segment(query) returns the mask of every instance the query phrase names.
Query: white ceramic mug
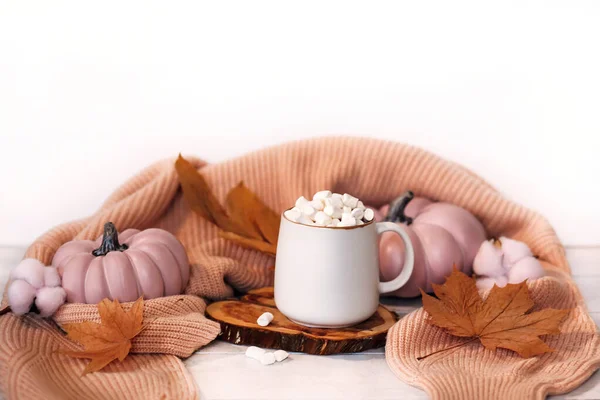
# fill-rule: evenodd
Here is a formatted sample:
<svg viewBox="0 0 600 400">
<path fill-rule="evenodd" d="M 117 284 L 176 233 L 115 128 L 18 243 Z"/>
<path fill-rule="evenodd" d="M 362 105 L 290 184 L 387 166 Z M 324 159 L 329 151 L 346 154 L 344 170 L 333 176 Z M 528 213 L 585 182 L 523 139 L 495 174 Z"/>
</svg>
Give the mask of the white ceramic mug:
<svg viewBox="0 0 600 400">
<path fill-rule="evenodd" d="M 399 289 L 409 280 L 414 266 L 414 252 L 409 236 L 399 225 L 390 222 L 372 223 L 350 227 L 331 227 L 308 226 L 289 220 L 282 214 L 277 248 L 274 286 L 276 306 L 283 314 L 296 323 L 311 327 L 335 328 L 349 326 L 362 322 L 374 314 L 378 306 L 380 293 L 387 293 Z M 401 273 L 390 282 L 379 282 L 378 235 L 387 231 L 393 231 L 400 235 L 406 245 L 405 263 Z"/>
</svg>

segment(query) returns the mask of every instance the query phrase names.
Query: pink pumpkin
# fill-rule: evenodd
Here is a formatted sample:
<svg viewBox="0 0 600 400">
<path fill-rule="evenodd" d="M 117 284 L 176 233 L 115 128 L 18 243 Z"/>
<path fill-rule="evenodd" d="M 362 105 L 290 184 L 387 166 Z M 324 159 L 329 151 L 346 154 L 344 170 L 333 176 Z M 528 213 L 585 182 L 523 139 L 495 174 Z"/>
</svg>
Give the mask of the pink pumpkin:
<svg viewBox="0 0 600 400">
<path fill-rule="evenodd" d="M 95 241 L 89 240 L 75 240 L 64 244 L 57 251 L 52 261 L 52 265 L 57 268 L 62 278 L 62 285 L 67 294 L 67 302 L 96 304 L 106 297 L 111 300 L 116 299 L 122 302 L 134 301 L 142 296 L 147 299 L 180 294 L 186 288 L 189 278 L 189 263 L 185 249 L 175 236 L 164 230 L 154 228 L 141 231 L 129 228 L 119 235 L 113 223 L 109 222 L 104 227 L 104 235 Z"/>
<path fill-rule="evenodd" d="M 380 215 L 385 215 L 384 220 L 403 224 L 412 242 L 415 254 L 415 263 L 413 273 L 406 285 L 391 294 L 400 297 L 413 297 L 419 295 L 419 287 L 428 293 L 432 291 L 431 283 L 442 284 L 454 266 L 470 276 L 474 259 L 482 242 L 486 241 L 486 233 L 482 224 L 470 213 L 464 209 L 449 203 L 435 203 L 425 198 L 416 197 L 409 191 L 389 205 L 381 208 Z M 401 272 L 404 262 L 404 244 L 397 234 L 383 233 L 380 243 L 380 276 L 386 281 L 393 279 Z"/>
</svg>

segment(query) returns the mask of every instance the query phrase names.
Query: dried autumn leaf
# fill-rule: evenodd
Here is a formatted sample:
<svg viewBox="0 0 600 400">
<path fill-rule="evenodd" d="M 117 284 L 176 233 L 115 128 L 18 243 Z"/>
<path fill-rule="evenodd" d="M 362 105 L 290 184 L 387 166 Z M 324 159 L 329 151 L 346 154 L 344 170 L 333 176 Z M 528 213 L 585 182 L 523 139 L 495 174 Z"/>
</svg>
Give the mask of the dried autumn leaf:
<svg viewBox="0 0 600 400">
<path fill-rule="evenodd" d="M 225 201 L 227 212 L 230 218 L 240 225 L 250 234 L 246 235 L 250 238 L 261 240 L 264 239 L 255 221 L 256 207 L 254 199 L 254 194 L 246 188 L 241 181 L 237 186 L 230 190 Z"/>
<path fill-rule="evenodd" d="M 262 237 L 268 242 L 276 245 L 279 231 L 280 216 L 267 206 L 249 189 L 241 182 L 229 192 L 226 199 L 226 203 L 227 211 L 233 220 L 252 231 L 257 235 L 252 237 L 258 239 Z"/>
<path fill-rule="evenodd" d="M 231 241 L 245 248 L 256 250 L 273 255 L 277 254 L 276 253 L 276 245 L 271 244 L 267 242 L 259 240 L 246 238 L 242 236 L 236 234 L 232 232 L 225 232 L 221 231 L 223 232 L 219 232 L 219 236 L 223 238 Z"/>
<path fill-rule="evenodd" d="M 535 305 L 530 297 L 526 281 L 519 284 L 509 284 L 502 288 L 494 286 L 485 301 L 480 297 L 474 279 L 455 269 L 443 285 L 432 285 L 437 299 L 421 291 L 424 309 L 429 315 L 429 323 L 444 329 L 453 335 L 472 339 L 464 344 L 477 339 L 489 350 L 494 350 L 499 347 L 511 350 L 526 358 L 552 351 L 538 336 L 560 333 L 559 326 L 570 310 L 547 309 L 526 314 Z"/>
<path fill-rule="evenodd" d="M 131 349 L 131 340 L 143 330 L 143 298 L 139 298 L 132 306 L 129 311 L 125 312 L 117 299 L 113 301 L 104 298 L 98 305 L 98 310 L 101 319 L 101 323 L 85 321 L 81 323 L 66 324 L 62 327 L 67 333 L 68 338 L 80 343 L 84 347 L 84 351 L 62 351 L 62 353 L 75 358 L 87 358 L 91 359 L 82 374 L 99 371 L 115 359 L 123 361 Z"/>
<path fill-rule="evenodd" d="M 202 216 L 220 227 L 227 226 L 230 221 L 224 209 L 220 204 L 212 192 L 208 184 L 204 178 L 191 163 L 184 159 L 180 154 L 175 164 L 175 166 L 184 195 L 191 208 Z"/>
<path fill-rule="evenodd" d="M 227 212 L 219 203 L 203 176 L 197 171 L 195 167 L 180 155 L 175 165 L 183 191 L 184 196 L 192 209 L 204 218 L 218 226 L 222 231 L 219 235 L 244 247 L 268 253 L 274 255 L 276 250 L 277 237 L 279 232 L 280 216 L 266 205 L 251 191 L 241 182 L 228 193 L 226 200 Z"/>
</svg>

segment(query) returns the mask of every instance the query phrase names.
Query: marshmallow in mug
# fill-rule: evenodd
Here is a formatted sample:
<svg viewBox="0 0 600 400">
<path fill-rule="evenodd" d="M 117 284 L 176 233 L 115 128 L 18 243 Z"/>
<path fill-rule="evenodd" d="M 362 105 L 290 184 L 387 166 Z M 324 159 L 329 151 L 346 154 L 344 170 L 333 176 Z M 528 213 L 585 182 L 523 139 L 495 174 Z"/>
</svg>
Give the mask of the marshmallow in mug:
<svg viewBox="0 0 600 400">
<path fill-rule="evenodd" d="M 314 194 L 311 201 L 302 196 L 297 199 L 294 207 L 284 213 L 285 217 L 292 221 L 306 225 L 310 225 L 328 227 L 345 227 L 359 225 L 372 221 L 374 217 L 374 211 L 365 207 L 363 203 L 357 198 L 347 193 L 343 194 L 333 193 L 327 189 Z"/>
</svg>

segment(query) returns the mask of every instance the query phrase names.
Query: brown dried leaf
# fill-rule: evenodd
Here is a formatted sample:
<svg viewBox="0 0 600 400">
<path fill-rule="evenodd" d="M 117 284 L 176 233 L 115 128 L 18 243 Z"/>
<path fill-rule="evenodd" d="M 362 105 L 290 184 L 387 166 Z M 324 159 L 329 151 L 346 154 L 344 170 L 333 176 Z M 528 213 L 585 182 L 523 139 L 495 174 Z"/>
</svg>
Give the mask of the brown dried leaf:
<svg viewBox="0 0 600 400">
<path fill-rule="evenodd" d="M 227 214 L 214 195 L 204 178 L 191 163 L 184 159 L 180 154 L 175 164 L 176 171 L 186 199 L 191 208 L 206 219 L 220 227 L 227 226 L 229 221 Z"/>
<path fill-rule="evenodd" d="M 191 163 L 187 161 L 180 155 L 175 165 L 183 191 L 184 196 L 193 210 L 209 221 L 221 228 L 220 236 L 236 243 L 246 248 L 257 250 L 271 254 L 275 253 L 280 221 L 280 216 L 268 207 L 251 191 L 242 182 L 229 192 L 226 199 L 227 211 L 221 206 L 204 178 Z"/>
<path fill-rule="evenodd" d="M 260 222 L 258 225 L 261 232 L 265 239 L 276 247 L 278 239 L 279 232 L 281 220 L 281 216 L 268 207 L 265 206 L 259 210 L 257 218 Z"/>
<path fill-rule="evenodd" d="M 279 232 L 280 216 L 267 206 L 249 189 L 245 185 L 241 182 L 229 192 L 226 199 L 226 204 L 227 210 L 231 218 L 237 223 L 246 227 L 248 231 L 252 231 L 254 234 L 251 238 L 259 239 L 262 238 L 268 242 L 276 245 Z"/>
<path fill-rule="evenodd" d="M 437 299 L 421 291 L 424 309 L 429 313 L 429 323 L 444 329 L 452 335 L 480 340 L 487 349 L 494 350 L 499 347 L 511 350 L 526 358 L 552 351 L 540 338 L 541 335 L 560 333 L 559 326 L 570 310 L 546 309 L 526 314 L 534 305 L 525 282 L 518 284 L 509 284 L 502 288 L 494 286 L 485 302 L 480 298 L 474 279 L 455 269 L 443 285 L 432 285 Z"/>
<path fill-rule="evenodd" d="M 143 298 L 140 297 L 126 313 L 117 300 L 111 301 L 104 299 L 98 305 L 98 309 L 101 319 L 101 324 L 87 321 L 80 323 L 66 324 L 62 327 L 67 333 L 68 338 L 80 343 L 84 347 L 84 351 L 61 351 L 62 353 L 75 358 L 87 358 L 91 359 L 82 374 L 99 371 L 115 359 L 124 360 L 131 348 L 131 340 L 140 333 L 143 328 Z"/>
<path fill-rule="evenodd" d="M 272 255 L 276 255 L 276 245 L 271 244 L 267 242 L 260 240 L 252 239 L 243 237 L 232 232 L 228 232 L 220 231 L 219 236 L 223 238 L 231 241 L 245 248 L 256 250 Z"/>
<path fill-rule="evenodd" d="M 245 229 L 250 234 L 246 235 L 250 238 L 261 240 L 264 239 L 256 223 L 256 206 L 254 198 L 254 194 L 247 189 L 241 181 L 237 186 L 230 190 L 225 201 L 227 212 L 230 218 Z"/>
</svg>

